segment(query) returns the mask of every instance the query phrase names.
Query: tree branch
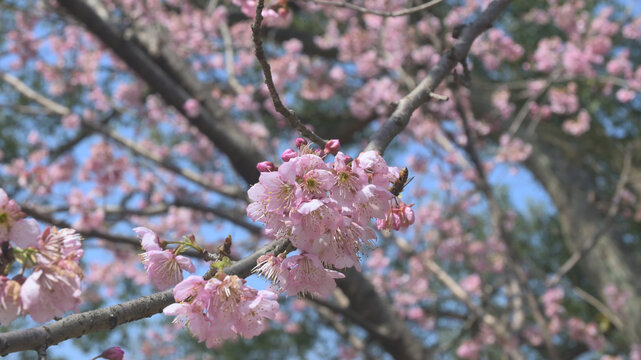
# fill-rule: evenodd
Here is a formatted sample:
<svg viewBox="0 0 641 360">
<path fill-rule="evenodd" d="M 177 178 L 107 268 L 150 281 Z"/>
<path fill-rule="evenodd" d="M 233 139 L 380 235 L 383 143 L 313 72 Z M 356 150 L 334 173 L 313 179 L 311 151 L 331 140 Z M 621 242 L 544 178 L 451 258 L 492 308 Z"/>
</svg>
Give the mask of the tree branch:
<svg viewBox="0 0 641 360">
<path fill-rule="evenodd" d="M 321 0 L 311 0 L 311 2 L 321 5 L 325 5 L 346 8 L 350 9 L 355 10 L 362 13 L 376 15 L 384 17 L 396 17 L 408 15 L 417 12 L 427 9 L 436 5 L 442 2 L 444 0 L 433 0 L 423 4 L 413 7 L 405 9 L 394 11 L 385 11 L 370 9 L 363 7 L 347 2 L 340 2 Z"/>
<path fill-rule="evenodd" d="M 135 41 L 126 37 L 117 24 L 110 23 L 108 18 L 101 17 L 100 10 L 82 0 L 59 0 L 58 3 L 117 55 L 147 83 L 152 89 L 160 94 L 165 102 L 183 114 L 188 120 L 194 126 L 222 151 L 227 154 L 232 165 L 248 184 L 257 182 L 259 174 L 255 167 L 257 163 L 264 160 L 264 156 L 258 151 L 250 140 L 242 133 L 229 114 L 208 95 L 203 90 L 196 76 L 190 72 L 183 59 L 179 58 L 170 47 L 162 47 L 155 58 L 143 45 L 144 41 L 138 36 Z M 197 99 L 205 105 L 197 116 L 188 116 L 183 107 L 186 101 L 193 98 Z M 148 32 L 144 36 L 159 35 Z"/>
<path fill-rule="evenodd" d="M 167 306 L 175 302 L 172 289 L 142 297 L 113 306 L 70 315 L 62 319 L 49 324 L 29 329 L 14 331 L 0 334 L 0 356 L 19 351 L 34 350 L 44 345 L 48 347 L 69 339 L 83 336 L 88 333 L 112 329 L 120 325 L 152 316 L 161 312 Z M 230 275 L 236 275 L 242 278 L 249 276 L 259 257 L 269 252 L 278 253 L 285 249 L 288 241 L 281 240 L 270 243 L 252 254 L 226 268 L 224 272 Z M 212 274 L 204 278 L 211 278 Z"/>
<path fill-rule="evenodd" d="M 255 48 L 255 54 L 262 68 L 265 79 L 265 83 L 268 89 L 273 103 L 276 110 L 289 122 L 290 126 L 321 147 L 324 148 L 327 140 L 322 139 L 311 130 L 301 123 L 293 110 L 287 108 L 282 102 L 274 84 L 271 72 L 271 68 L 267 60 L 264 52 L 261 31 L 261 26 L 263 18 L 262 13 L 264 6 L 264 0 L 258 0 L 255 21 L 252 26 L 252 35 Z"/>
<path fill-rule="evenodd" d="M 472 44 L 477 37 L 491 26 L 493 22 L 506 7 L 510 4 L 513 0 L 495 0 L 468 26 L 466 26 L 454 46 L 441 57 L 437 65 L 432 69 L 417 87 L 399 101 L 396 109 L 388 119 L 372 137 L 365 150 L 375 150 L 382 154 L 392 140 L 406 127 L 413 112 L 421 105 L 432 98 L 433 91 L 454 68 L 459 63 L 465 60 Z"/>
</svg>

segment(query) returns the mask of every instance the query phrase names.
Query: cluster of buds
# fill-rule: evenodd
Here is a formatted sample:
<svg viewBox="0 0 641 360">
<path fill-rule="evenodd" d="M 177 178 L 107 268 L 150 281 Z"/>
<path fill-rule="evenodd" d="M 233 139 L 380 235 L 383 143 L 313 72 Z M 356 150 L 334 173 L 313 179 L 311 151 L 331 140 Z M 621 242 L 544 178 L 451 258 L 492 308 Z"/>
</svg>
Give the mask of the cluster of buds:
<svg viewBox="0 0 641 360">
<path fill-rule="evenodd" d="M 75 308 L 80 302 L 82 270 L 78 264 L 83 253 L 81 246 L 82 237 L 72 229 L 46 228 L 41 234 L 36 220 L 27 219 L 17 203 L 8 197 L 5 191 L 0 187 L 0 324 L 7 325 L 20 315 L 30 314 L 36 322 L 45 322 Z M 16 262 L 20 264 L 18 273 L 11 277 L 9 273 Z M 26 270 L 32 270 L 31 275 L 25 276 Z"/>
</svg>

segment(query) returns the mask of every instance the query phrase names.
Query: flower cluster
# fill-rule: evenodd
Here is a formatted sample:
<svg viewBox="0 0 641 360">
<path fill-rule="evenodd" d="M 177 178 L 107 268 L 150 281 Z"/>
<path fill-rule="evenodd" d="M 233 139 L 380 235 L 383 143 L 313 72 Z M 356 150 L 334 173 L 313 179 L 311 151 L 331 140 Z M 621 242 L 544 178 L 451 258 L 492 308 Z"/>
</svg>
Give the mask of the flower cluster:
<svg viewBox="0 0 641 360">
<path fill-rule="evenodd" d="M 265 223 L 267 235 L 275 239 L 286 238 L 302 253 L 285 259 L 271 255 L 261 257 L 256 268 L 257 272 L 270 277 L 289 295 L 304 292 L 326 297 L 335 287 L 334 279 L 344 276 L 325 267 L 342 268 L 355 267 L 360 270 L 359 253 L 376 238 L 376 234 L 368 225 L 371 218 L 386 219 L 392 210 L 393 195 L 388 189 L 389 184 L 399 178 L 399 169 L 388 167 L 383 158 L 375 151 L 363 152 L 354 160 L 338 150 L 338 140 L 331 140 L 324 150 L 312 150 L 303 139 L 297 139 L 298 152 L 288 148 L 281 156 L 284 163 L 277 168 L 272 163 L 260 163 L 257 167 L 261 172 L 259 182 L 251 187 L 248 193 L 252 202 L 247 209 L 248 216 L 254 220 Z M 378 228 L 401 227 L 393 221 L 385 220 Z M 333 163 L 325 163 L 324 156 L 330 153 L 335 154 Z M 407 207 L 401 211 L 411 212 L 411 208 Z"/>
<path fill-rule="evenodd" d="M 140 256 L 148 275 L 154 286 L 160 290 L 165 290 L 183 280 L 182 269 L 191 273 L 195 272 L 195 267 L 189 258 L 179 255 L 181 249 L 163 249 L 158 235 L 148 228 L 142 227 L 138 227 L 133 229 L 141 238 L 141 243 L 145 252 Z"/>
<path fill-rule="evenodd" d="M 182 322 L 189 327 L 192 334 L 198 338 L 200 342 L 206 341 L 206 346 L 212 348 L 221 344 L 222 340 L 235 338 L 239 335 L 249 339 L 261 333 L 266 327 L 265 318 L 274 319 L 279 308 L 276 294 L 270 291 L 264 290 L 259 291 L 249 287 L 245 284 L 245 280 L 233 275 L 228 275 L 221 273 L 208 281 L 199 276 L 190 276 L 174 288 L 174 297 L 178 303 L 167 306 L 162 312 L 166 315 L 177 316 L 173 322 Z"/>
<path fill-rule="evenodd" d="M 14 200 L 10 200 L 4 190 L 0 189 L 0 273 L 0 324 L 8 325 L 21 314 L 29 314 L 36 322 L 45 322 L 74 308 L 80 303 L 81 283 L 83 272 L 79 265 L 83 252 L 81 245 L 81 236 L 71 229 L 46 228 L 41 234 L 38 225 L 33 219 L 26 219 L 19 206 Z M 20 273 L 9 279 L 7 275 L 16 261 L 22 265 Z M 23 272 L 30 267 L 34 269 L 29 276 L 25 277 Z"/>
<path fill-rule="evenodd" d="M 257 164 L 257 168 L 261 173 L 258 183 L 250 188 L 249 197 L 252 201 L 247 210 L 249 218 L 266 224 L 266 234 L 275 239 L 287 238 L 301 253 L 288 257 L 286 252 L 277 255 L 268 254 L 259 258 L 255 271 L 273 280 L 285 294 L 291 296 L 302 292 L 324 297 L 329 296 L 336 286 L 335 279 L 345 277 L 342 273 L 329 268 L 360 267 L 358 255 L 377 236 L 369 224 L 372 217 L 379 219 L 379 229 L 401 228 L 413 223 L 414 217 L 411 207 L 404 204 L 388 189 L 390 182 L 400 181 L 399 169 L 388 167 L 380 155 L 373 151 L 364 152 L 353 160 L 341 152 L 338 140 L 330 140 L 323 149 L 312 150 L 304 139 L 296 139 L 297 151 L 288 148 L 281 156 L 284 163 L 278 167 L 268 161 Z M 176 303 L 164 308 L 164 314 L 176 316 L 175 322 L 182 322 L 198 339 L 209 347 L 216 347 L 224 340 L 240 336 L 250 338 L 261 333 L 266 326 L 265 318 L 274 319 L 279 308 L 276 294 L 271 291 L 258 291 L 245 285 L 245 280 L 220 271 L 210 280 L 194 275 L 182 281 L 182 270 L 193 272 L 193 266 L 189 260 L 179 255 L 182 248 L 188 246 L 199 249 L 188 236 L 175 250 L 163 250 L 165 242 L 159 240 L 157 235 L 147 228 L 140 227 L 134 229 L 140 236 L 145 253 L 140 256 L 153 283 L 163 289 L 175 284 L 174 293 Z M 224 258 L 211 265 L 222 270 L 229 260 Z M 334 156 L 333 162 L 327 164 L 323 159 L 330 154 Z"/>
</svg>

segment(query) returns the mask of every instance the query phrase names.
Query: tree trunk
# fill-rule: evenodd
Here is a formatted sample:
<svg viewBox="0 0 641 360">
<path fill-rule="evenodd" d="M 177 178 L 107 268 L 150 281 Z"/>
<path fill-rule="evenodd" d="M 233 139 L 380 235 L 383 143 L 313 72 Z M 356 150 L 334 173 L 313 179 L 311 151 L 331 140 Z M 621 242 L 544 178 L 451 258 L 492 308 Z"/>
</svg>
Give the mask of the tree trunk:
<svg viewBox="0 0 641 360">
<path fill-rule="evenodd" d="M 547 191 L 557 209 L 564 239 L 567 247 L 571 253 L 579 250 L 584 243 L 595 238 L 599 232 L 606 228 L 607 217 L 606 213 L 611 199 L 604 199 L 606 206 L 598 206 L 594 199 L 599 192 L 595 177 L 584 161 L 592 155 L 589 151 L 599 146 L 593 143 L 589 149 L 582 147 L 578 140 L 569 136 L 559 139 L 558 127 L 548 131 L 546 124 L 540 124 L 536 136 L 527 140 L 533 145 L 533 152 L 525 164 Z M 592 287 L 598 291 L 601 298 L 605 299 L 604 288 L 608 285 L 614 285 L 618 290 L 626 293 L 629 298 L 619 314 L 623 322 L 623 333 L 630 344 L 641 343 L 641 285 L 638 277 L 640 268 L 625 252 L 621 246 L 621 231 L 614 226 L 604 231 L 597 244 L 577 265 L 583 276 L 588 277 Z M 612 139 L 609 139 L 608 147 L 612 147 Z"/>
</svg>

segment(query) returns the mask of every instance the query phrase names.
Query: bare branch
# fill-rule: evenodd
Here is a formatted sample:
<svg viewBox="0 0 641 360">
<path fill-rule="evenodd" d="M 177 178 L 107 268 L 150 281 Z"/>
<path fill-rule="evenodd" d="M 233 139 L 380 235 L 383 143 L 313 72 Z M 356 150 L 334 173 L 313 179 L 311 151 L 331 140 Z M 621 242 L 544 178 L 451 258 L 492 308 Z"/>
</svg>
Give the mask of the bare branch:
<svg viewBox="0 0 641 360">
<path fill-rule="evenodd" d="M 592 295 L 588 293 L 579 287 L 573 285 L 572 289 L 575 293 L 578 296 L 588 303 L 595 307 L 598 311 L 610 320 L 618 329 L 623 330 L 623 322 L 621 318 L 616 314 L 607 306 L 598 299 Z"/>
<path fill-rule="evenodd" d="M 72 338 L 80 337 L 88 333 L 112 329 L 123 324 L 150 317 L 161 312 L 167 306 L 174 303 L 173 289 L 142 297 L 113 306 L 70 315 L 62 319 L 49 324 L 29 329 L 14 331 L 0 334 L 0 355 L 21 351 L 37 349 L 42 345 L 51 346 Z M 258 257 L 269 252 L 279 253 L 288 242 L 282 240 L 273 242 L 258 250 L 254 253 L 224 269 L 225 273 L 238 276 L 244 278 L 250 275 Z M 204 278 L 211 278 L 212 274 Z"/>
<path fill-rule="evenodd" d="M 546 319 L 543 315 L 536 297 L 528 283 L 527 276 L 519 263 L 519 258 L 518 253 L 514 248 L 514 241 L 510 232 L 505 226 L 504 215 L 495 197 L 492 189 L 490 185 L 484 168 L 477 151 L 476 140 L 476 136 L 473 132 L 469 123 L 468 115 L 458 100 L 456 105 L 460 113 L 467 142 L 464 148 L 468 155 L 478 175 L 478 180 L 477 185 L 486 198 L 490 208 L 491 221 L 495 232 L 500 240 L 505 244 L 507 251 L 506 261 L 513 272 L 519 288 L 524 292 L 525 298 L 542 335 L 549 357 L 556 360 L 560 359 L 557 351 L 552 340 L 552 336 L 549 331 Z"/>
<path fill-rule="evenodd" d="M 140 156 L 155 163 L 163 168 L 197 184 L 204 188 L 223 195 L 238 199 L 246 200 L 246 194 L 244 190 L 238 187 L 232 186 L 225 186 L 221 187 L 213 185 L 203 178 L 197 173 L 188 169 L 181 168 L 171 162 L 169 158 L 161 156 L 150 151 L 134 142 L 103 126 L 83 121 L 83 125 L 92 129 L 128 149 L 135 154 Z"/>
<path fill-rule="evenodd" d="M 221 22 L 218 27 L 222 37 L 224 45 L 225 63 L 225 70 L 227 74 L 228 80 L 231 87 L 237 94 L 243 93 L 243 86 L 239 83 L 235 73 L 234 62 L 234 52 L 230 31 L 228 26 L 225 22 Z"/>
<path fill-rule="evenodd" d="M 433 97 L 433 91 L 454 68 L 459 63 L 465 60 L 473 42 L 481 33 L 488 29 L 503 10 L 510 4 L 513 0 L 495 0 L 480 14 L 474 22 L 464 28 L 454 47 L 441 57 L 438 63 L 421 82 L 417 87 L 399 101 L 396 110 L 371 138 L 365 150 L 375 150 L 382 154 L 392 140 L 406 127 L 413 112 L 421 105 Z"/>
<path fill-rule="evenodd" d="M 615 217 L 618 214 L 620 205 L 620 197 L 625 186 L 628 181 L 631 170 L 632 160 L 632 147 L 628 146 L 626 150 L 624 157 L 622 170 L 618 180 L 614 194 L 603 225 L 592 238 L 585 242 L 581 248 L 573 252 L 571 256 L 566 260 L 552 277 L 546 282 L 546 286 L 553 287 L 557 285 L 566 274 L 598 244 L 599 240 L 603 238 L 610 228 L 614 223 Z"/>
<path fill-rule="evenodd" d="M 140 241 L 133 237 L 122 236 L 109 233 L 94 229 L 89 230 L 78 230 L 79 234 L 86 238 L 100 238 L 115 243 L 122 243 L 134 246 L 139 249 L 140 245 Z M 64 221 L 55 219 L 47 211 L 43 211 L 32 205 L 28 204 L 20 204 L 22 211 L 29 216 L 37 220 L 48 223 L 60 228 L 73 228 L 70 224 Z"/>
<path fill-rule="evenodd" d="M 26 84 L 19 79 L 10 74 L 0 72 L 0 79 L 1 79 L 12 86 L 19 92 L 26 97 L 32 100 L 41 105 L 51 113 L 56 114 L 63 116 L 68 115 L 71 113 L 70 109 L 55 102 L 42 95 L 36 91 L 31 88 Z"/>
<path fill-rule="evenodd" d="M 326 141 L 302 124 L 293 110 L 287 108 L 282 102 L 274 84 L 271 72 L 271 68 L 267 60 L 264 52 L 261 31 L 261 26 L 263 18 L 262 13 L 264 6 L 264 0 L 258 0 L 255 21 L 252 27 L 252 35 L 255 46 L 255 54 L 262 68 L 265 79 L 265 83 L 267 86 L 275 108 L 289 123 L 293 128 L 315 143 L 324 148 Z"/>
<path fill-rule="evenodd" d="M 125 36 L 122 24 L 111 23 L 106 12 L 84 0 L 59 0 L 59 9 L 67 11 L 118 56 L 146 82 L 150 88 L 161 95 L 165 102 L 183 114 L 189 122 L 208 138 L 213 144 L 227 155 L 232 165 L 248 184 L 257 182 L 259 174 L 255 167 L 257 163 L 264 160 L 264 156 L 242 132 L 229 113 L 209 95 L 184 59 L 180 58 L 170 46 L 157 46 L 157 52 L 153 53 L 153 44 L 161 43 L 160 33 L 149 31 L 143 34 L 138 34 L 136 29 L 128 29 L 133 36 Z M 186 101 L 193 98 L 198 100 L 204 105 L 197 116 L 189 116 L 183 107 Z"/>
<path fill-rule="evenodd" d="M 339 2 L 323 0 L 311 0 L 311 2 L 321 5 L 326 5 L 351 9 L 363 13 L 376 15 L 384 17 L 396 17 L 408 15 L 417 12 L 427 9 L 436 5 L 442 2 L 444 0 L 433 0 L 423 4 L 413 7 L 401 10 L 393 11 L 385 11 L 370 9 L 363 7 L 347 2 Z"/>
<path fill-rule="evenodd" d="M 467 306 L 470 311 L 479 318 L 493 330 L 497 336 L 506 341 L 514 335 L 509 332 L 507 328 L 498 318 L 486 311 L 474 302 L 466 291 L 445 271 L 435 262 L 431 259 L 426 257 L 417 257 L 423 266 L 428 270 L 444 285 L 451 291 L 453 295 Z M 408 256 L 416 256 L 416 253 L 409 243 L 400 237 L 395 237 L 394 240 L 398 247 Z M 509 347 L 504 348 L 513 359 L 526 359 L 518 351 L 518 349 L 512 349 Z"/>
</svg>

